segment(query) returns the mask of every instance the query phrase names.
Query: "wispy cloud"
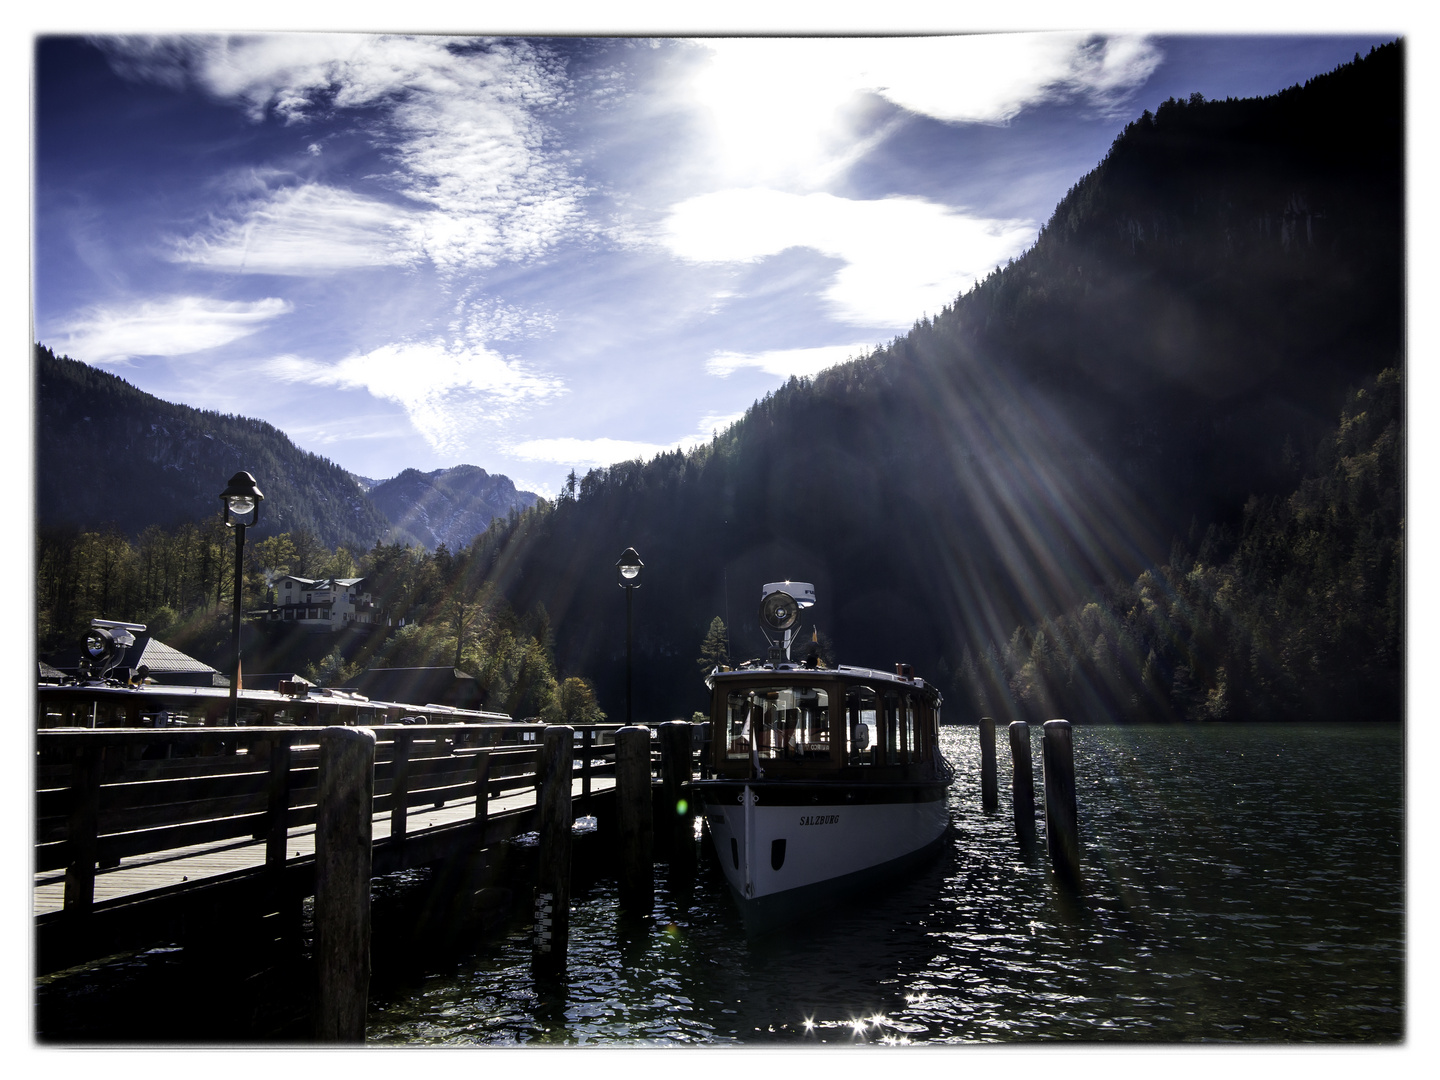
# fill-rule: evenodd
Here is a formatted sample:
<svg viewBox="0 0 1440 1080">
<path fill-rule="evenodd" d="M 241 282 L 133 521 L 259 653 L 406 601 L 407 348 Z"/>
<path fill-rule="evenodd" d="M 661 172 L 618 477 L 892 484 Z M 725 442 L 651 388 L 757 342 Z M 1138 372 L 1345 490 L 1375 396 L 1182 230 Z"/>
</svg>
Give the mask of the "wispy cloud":
<svg viewBox="0 0 1440 1080">
<path fill-rule="evenodd" d="M 51 342 L 63 352 L 91 363 L 111 363 L 139 356 L 177 356 L 225 345 L 258 331 L 271 320 L 292 310 L 292 304 L 274 297 L 251 302 L 218 300 L 202 297 L 186 296 L 90 308 L 61 322 L 50 335 Z"/>
<path fill-rule="evenodd" d="M 862 343 L 855 344 L 763 351 L 759 353 L 715 352 L 706 361 L 706 369 L 710 374 L 725 377 L 742 368 L 751 367 L 782 378 L 792 376 L 811 376 L 824 369 L 868 353 L 870 346 Z"/>
<path fill-rule="evenodd" d="M 366 202 L 359 196 L 326 196 L 351 240 L 330 250 L 337 264 L 405 261 L 421 253 L 444 271 L 536 256 L 582 225 L 581 186 L 560 157 L 545 152 L 547 131 L 539 113 L 564 101 L 566 82 L 562 65 L 533 43 L 360 35 L 267 35 L 240 37 L 123 38 L 102 40 L 122 74 L 173 84 L 194 81 L 215 97 L 235 102 L 257 123 L 272 117 L 291 125 L 349 110 L 368 110 L 367 130 L 397 168 L 387 180 L 395 191 L 418 205 L 413 212 Z M 267 214 L 286 221 L 294 198 L 319 198 L 314 190 L 303 196 L 283 196 L 217 226 L 215 236 L 195 238 L 194 250 L 233 253 L 239 240 L 267 227 L 288 236 Z M 281 245 L 275 267 L 302 265 L 287 257 L 290 245 Z M 396 248 L 391 229 L 404 231 L 404 244 Z M 366 220 L 343 219 L 356 213 Z"/>
<path fill-rule="evenodd" d="M 557 316 L 552 312 L 527 310 L 491 296 L 457 303 L 450 330 L 468 340 L 491 342 L 535 337 L 553 332 L 557 323 Z"/>
<path fill-rule="evenodd" d="M 437 452 L 452 453 L 465 448 L 476 435 L 513 418 L 530 406 L 566 391 L 560 379 L 530 371 L 524 364 L 481 346 L 433 341 L 393 343 L 362 354 L 353 354 L 334 364 L 293 356 L 283 356 L 268 361 L 263 367 L 269 376 L 285 382 L 363 390 L 374 396 L 396 402 L 404 408 L 415 428 Z"/>
<path fill-rule="evenodd" d="M 387 203 L 330 186 L 312 183 L 267 192 L 237 209 L 234 216 L 219 217 L 212 229 L 174 242 L 171 259 L 226 273 L 258 273 L 288 275 L 312 275 L 368 267 L 413 264 L 419 255 L 412 233 L 420 227 L 415 214 Z"/>
<path fill-rule="evenodd" d="M 976 218 L 919 198 L 852 200 L 821 193 L 802 195 L 766 189 L 732 189 L 688 199 L 674 207 L 663 225 L 663 241 L 678 257 L 701 262 L 750 262 L 795 247 L 807 247 L 845 261 L 825 293 L 837 318 L 855 325 L 906 328 L 923 312 L 937 312 L 984 273 L 1022 252 L 1035 236 L 1035 223 Z"/>
</svg>

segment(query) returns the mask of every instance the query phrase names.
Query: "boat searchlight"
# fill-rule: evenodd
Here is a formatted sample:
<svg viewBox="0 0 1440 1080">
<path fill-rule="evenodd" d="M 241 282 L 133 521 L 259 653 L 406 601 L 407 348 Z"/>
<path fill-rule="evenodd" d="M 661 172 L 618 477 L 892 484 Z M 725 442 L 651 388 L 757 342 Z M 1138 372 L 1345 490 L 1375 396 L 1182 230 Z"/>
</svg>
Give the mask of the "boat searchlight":
<svg viewBox="0 0 1440 1080">
<path fill-rule="evenodd" d="M 772 645 L 772 663 L 777 659 L 773 654 L 778 651 L 781 655 L 777 658 L 789 662 L 792 637 L 801 611 L 815 604 L 815 591 L 812 583 L 788 581 L 766 583 L 762 588 L 762 596 L 759 613 L 762 626 L 783 635 L 783 644 L 778 650 Z"/>
</svg>

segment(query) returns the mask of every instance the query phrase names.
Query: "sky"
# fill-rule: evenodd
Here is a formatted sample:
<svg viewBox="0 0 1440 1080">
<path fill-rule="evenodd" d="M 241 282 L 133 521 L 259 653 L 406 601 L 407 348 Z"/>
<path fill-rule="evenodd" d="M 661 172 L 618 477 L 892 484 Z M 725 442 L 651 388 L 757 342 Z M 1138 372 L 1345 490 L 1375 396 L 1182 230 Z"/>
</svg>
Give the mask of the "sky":
<svg viewBox="0 0 1440 1080">
<path fill-rule="evenodd" d="M 352 34 L 38 37 L 35 49 L 33 305 L 36 339 L 170 401 L 266 419 L 301 445 L 370 480 L 470 463 L 552 498 L 569 473 L 705 441 L 779 383 L 863 354 L 937 312 L 992 269 L 1025 252 L 1065 191 L 1096 164 L 1126 123 L 1169 97 L 1265 95 L 1330 69 L 1390 35 L 1288 36 L 1101 35 L 1074 31 L 879 38 L 475 38 Z"/>
</svg>

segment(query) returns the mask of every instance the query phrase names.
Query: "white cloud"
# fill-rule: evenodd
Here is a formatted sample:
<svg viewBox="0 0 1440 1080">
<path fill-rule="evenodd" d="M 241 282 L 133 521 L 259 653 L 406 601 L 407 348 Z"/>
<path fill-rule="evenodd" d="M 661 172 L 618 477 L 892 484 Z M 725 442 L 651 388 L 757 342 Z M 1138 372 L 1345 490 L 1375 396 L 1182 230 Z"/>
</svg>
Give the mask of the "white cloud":
<svg viewBox="0 0 1440 1080">
<path fill-rule="evenodd" d="M 201 297 L 186 296 L 115 306 L 92 307 L 60 323 L 51 341 L 61 351 L 91 363 L 115 362 L 138 356 L 169 356 L 184 355 L 227 344 L 256 332 L 271 320 L 292 310 L 292 304 L 274 297 L 251 302 L 217 300 Z"/>
<path fill-rule="evenodd" d="M 389 344 L 363 354 L 352 354 L 334 365 L 293 356 L 278 357 L 265 364 L 268 375 L 283 381 L 361 390 L 402 405 L 415 428 L 437 452 L 455 452 L 465 447 L 473 436 L 517 415 L 529 406 L 566 391 L 561 380 L 529 371 L 521 362 L 478 346 L 432 341 Z"/>
<path fill-rule="evenodd" d="M 695 432 L 667 444 L 604 437 L 589 439 L 562 437 L 526 440 L 509 448 L 509 453 L 520 460 L 553 463 L 578 468 L 602 467 L 618 462 L 637 459 L 648 460 L 659 454 L 690 449 L 711 439 L 715 432 L 723 431 L 745 414 L 741 411 L 729 414 L 707 414 L 700 419 Z"/>
<path fill-rule="evenodd" d="M 725 414 L 711 413 L 702 417 L 698 426 L 702 436 L 719 432 L 723 432 L 745 415 L 745 410 Z"/>
<path fill-rule="evenodd" d="M 742 367 L 753 367 L 770 374 L 786 378 L 790 376 L 812 376 L 824 369 L 868 353 L 872 347 L 862 343 L 855 344 L 776 350 L 748 354 L 724 351 L 712 354 L 706 361 L 706 369 L 710 374 L 726 377 Z"/>
<path fill-rule="evenodd" d="M 1116 108 L 1151 75 L 1163 56 L 1147 38 L 1131 36 L 1103 37 L 1075 32 L 886 38 L 747 38 L 707 40 L 698 44 L 711 52 L 710 62 L 699 69 L 690 88 L 711 119 L 712 149 L 725 176 L 809 190 L 823 185 L 886 133 L 884 127 L 864 135 L 856 130 L 858 94 L 872 93 L 910 112 L 949 122 L 1005 124 L 1026 107 L 1046 101 L 1083 99 L 1102 113 Z"/>
<path fill-rule="evenodd" d="M 581 439 L 569 437 L 527 440 L 510 448 L 510 453 L 519 459 L 571 465 L 575 467 L 601 467 L 614 463 L 638 458 L 646 461 L 658 454 L 676 449 L 679 444 L 664 445 L 632 440 L 624 440 L 607 438 Z"/>
<path fill-rule="evenodd" d="M 733 189 L 690 198 L 674 207 L 662 227 L 663 242 L 680 258 L 704 262 L 752 262 L 792 247 L 808 247 L 846 262 L 824 293 L 838 318 L 856 325 L 905 328 L 924 312 L 936 313 L 987 271 L 1022 252 L 1037 234 L 1034 223 L 976 218 L 918 198 L 851 200 L 821 193 L 799 195 L 767 189 Z"/>
<path fill-rule="evenodd" d="M 363 266 L 378 254 L 399 262 L 422 254 L 444 270 L 493 265 L 503 259 L 523 259 L 539 254 L 582 225 L 580 202 L 583 189 L 558 157 L 545 152 L 546 131 L 538 112 L 563 101 L 566 86 L 562 67 L 529 42 L 481 42 L 456 38 L 294 34 L 235 37 L 125 38 L 103 41 L 122 73 L 173 84 L 187 76 L 219 98 L 236 102 L 258 123 L 271 115 L 291 125 L 344 110 L 373 110 L 374 119 L 367 128 L 399 169 L 388 181 L 421 208 L 409 214 L 390 208 L 391 223 L 364 222 L 360 237 L 331 251 L 337 260 L 350 253 Z M 221 237 L 238 237 L 256 223 L 249 212 L 217 231 Z M 394 224 L 404 227 L 406 252 L 395 252 L 385 234 Z M 276 266 L 298 265 L 281 258 Z"/>
<path fill-rule="evenodd" d="M 305 275 L 360 268 L 411 264 L 419 256 L 410 233 L 417 226 L 415 213 L 341 189 L 314 183 L 270 191 L 239 209 L 237 217 L 222 218 L 211 231 L 177 241 L 172 248 L 171 259 L 229 273 L 254 273 Z"/>
</svg>

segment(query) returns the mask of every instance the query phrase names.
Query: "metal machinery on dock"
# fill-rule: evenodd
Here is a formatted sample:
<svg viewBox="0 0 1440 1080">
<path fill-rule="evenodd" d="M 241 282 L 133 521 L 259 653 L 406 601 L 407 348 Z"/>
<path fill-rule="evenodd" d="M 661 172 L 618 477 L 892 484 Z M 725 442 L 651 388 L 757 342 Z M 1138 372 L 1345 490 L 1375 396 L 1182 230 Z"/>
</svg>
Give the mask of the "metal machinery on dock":
<svg viewBox="0 0 1440 1080">
<path fill-rule="evenodd" d="M 38 684 L 37 728 L 173 727 L 229 727 L 230 690 L 226 687 L 163 685 L 144 681 L 142 668 L 138 673 L 117 666 L 137 632 L 144 632 L 144 625 L 96 619 L 86 637 L 77 678 Z M 238 690 L 237 726 L 291 725 L 305 727 L 335 725 L 512 723 L 509 714 L 432 704 L 417 704 L 374 700 L 357 692 L 317 687 L 301 678 L 279 681 L 276 690 Z"/>
</svg>

